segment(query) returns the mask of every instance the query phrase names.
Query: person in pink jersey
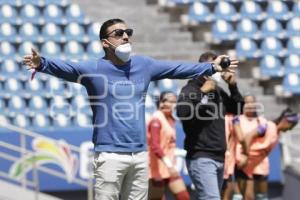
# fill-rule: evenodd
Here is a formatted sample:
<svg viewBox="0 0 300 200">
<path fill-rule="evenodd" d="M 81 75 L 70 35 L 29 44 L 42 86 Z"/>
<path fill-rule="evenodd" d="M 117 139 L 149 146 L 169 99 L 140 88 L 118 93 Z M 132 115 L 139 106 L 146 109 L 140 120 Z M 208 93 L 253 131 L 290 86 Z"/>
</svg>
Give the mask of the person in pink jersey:
<svg viewBox="0 0 300 200">
<path fill-rule="evenodd" d="M 296 125 L 299 119 L 298 114 L 287 108 L 281 114 L 274 122 L 265 120 L 261 117 L 257 117 L 252 119 L 252 124 L 256 121 L 257 127 L 251 130 L 250 127 L 251 126 L 243 128 L 245 120 L 245 118 L 241 117 L 235 118 L 233 123 L 235 128 L 240 127 L 246 140 L 249 145 L 248 152 L 242 152 L 240 145 L 237 145 L 236 154 L 236 160 L 238 168 L 236 171 L 236 175 L 238 184 L 240 191 L 243 196 L 245 200 L 255 199 L 254 194 L 254 183 L 253 179 L 255 174 L 258 170 L 262 173 L 267 173 L 268 169 L 263 170 L 260 168 L 269 167 L 261 164 L 271 151 L 277 143 L 281 133 L 291 129 Z M 250 101 L 245 100 L 245 108 L 249 103 L 249 109 L 254 103 L 256 98 L 251 98 L 247 99 Z M 262 199 L 267 199 L 267 195 L 263 196 L 257 196 L 257 198 Z M 244 109 L 244 112 L 247 113 L 247 109 Z"/>
<path fill-rule="evenodd" d="M 168 187 L 173 194 L 177 200 L 189 200 L 190 198 L 189 194 L 183 181 L 175 167 L 176 162 L 175 161 L 176 137 L 175 120 L 172 114 L 172 110 L 176 104 L 177 99 L 175 94 L 171 92 L 163 92 L 160 96 L 158 104 L 158 110 L 155 112 L 153 114 L 149 121 L 147 134 L 149 150 L 149 200 L 159 200 L 163 199 L 165 188 Z"/>
</svg>

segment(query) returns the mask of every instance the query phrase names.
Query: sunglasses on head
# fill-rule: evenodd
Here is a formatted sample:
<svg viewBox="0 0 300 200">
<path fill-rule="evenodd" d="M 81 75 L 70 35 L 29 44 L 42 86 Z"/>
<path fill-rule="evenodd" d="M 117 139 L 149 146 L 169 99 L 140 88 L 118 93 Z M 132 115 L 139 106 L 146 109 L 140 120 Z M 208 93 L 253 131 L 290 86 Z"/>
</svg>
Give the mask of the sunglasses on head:
<svg viewBox="0 0 300 200">
<path fill-rule="evenodd" d="M 119 37 L 123 36 L 124 32 L 130 37 L 133 35 L 133 29 L 116 29 L 107 34 L 108 37 L 110 37 L 110 33 L 111 34 L 114 32 L 115 33 L 114 36 Z"/>
</svg>

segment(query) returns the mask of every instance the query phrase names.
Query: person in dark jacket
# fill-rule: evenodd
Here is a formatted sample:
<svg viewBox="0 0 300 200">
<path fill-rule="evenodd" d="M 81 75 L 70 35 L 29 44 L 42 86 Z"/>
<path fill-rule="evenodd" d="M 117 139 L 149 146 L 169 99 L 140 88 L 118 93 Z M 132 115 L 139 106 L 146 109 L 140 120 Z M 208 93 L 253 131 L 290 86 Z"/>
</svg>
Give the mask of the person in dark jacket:
<svg viewBox="0 0 300 200">
<path fill-rule="evenodd" d="M 177 114 L 182 123 L 186 137 L 184 143 L 184 147 L 187 152 L 186 158 L 188 171 L 196 190 L 197 200 L 220 200 L 220 193 L 223 181 L 223 176 L 224 160 L 226 148 L 225 125 L 225 115 L 230 113 L 237 114 L 242 110 L 243 99 L 237 87 L 236 79 L 234 73 L 222 73 L 223 80 L 229 85 L 230 96 L 223 90 L 213 78 L 205 76 L 189 80 L 187 84 L 183 87 L 179 96 L 177 106 Z M 213 61 L 218 56 L 211 52 L 206 52 L 200 56 L 199 62 Z"/>
</svg>

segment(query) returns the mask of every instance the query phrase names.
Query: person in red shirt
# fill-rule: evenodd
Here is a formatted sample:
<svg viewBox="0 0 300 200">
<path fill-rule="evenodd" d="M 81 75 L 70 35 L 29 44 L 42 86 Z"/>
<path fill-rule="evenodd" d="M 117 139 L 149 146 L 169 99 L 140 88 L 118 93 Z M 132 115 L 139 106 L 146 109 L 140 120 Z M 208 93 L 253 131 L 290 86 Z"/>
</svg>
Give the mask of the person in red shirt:
<svg viewBox="0 0 300 200">
<path fill-rule="evenodd" d="M 162 92 L 159 98 L 158 105 L 158 110 L 155 112 L 153 114 L 149 121 L 147 134 L 149 155 L 149 200 L 159 200 L 163 199 L 165 189 L 167 186 L 175 196 L 176 200 L 189 200 L 190 198 L 189 194 L 183 181 L 175 167 L 176 132 L 175 125 L 175 120 L 172 114 L 173 108 L 175 107 L 177 99 L 175 94 L 171 92 Z"/>
<path fill-rule="evenodd" d="M 268 121 L 264 122 L 262 121 L 258 121 L 259 126 L 246 134 L 244 134 L 246 140 L 249 145 L 248 152 L 245 153 L 237 148 L 236 153 L 236 161 L 238 168 L 236 175 L 237 181 L 241 192 L 245 200 L 254 199 L 254 195 L 253 191 L 254 187 L 254 183 L 253 178 L 257 167 L 270 153 L 277 143 L 281 133 L 292 129 L 298 122 L 299 118 L 298 114 L 294 112 L 289 108 L 286 108 L 281 114 L 275 121 Z M 236 131 L 241 126 L 241 122 L 239 118 L 235 118 L 233 123 Z M 264 197 L 260 199 L 265 199 L 268 197 Z M 240 129 L 244 132 L 246 130 Z"/>
</svg>

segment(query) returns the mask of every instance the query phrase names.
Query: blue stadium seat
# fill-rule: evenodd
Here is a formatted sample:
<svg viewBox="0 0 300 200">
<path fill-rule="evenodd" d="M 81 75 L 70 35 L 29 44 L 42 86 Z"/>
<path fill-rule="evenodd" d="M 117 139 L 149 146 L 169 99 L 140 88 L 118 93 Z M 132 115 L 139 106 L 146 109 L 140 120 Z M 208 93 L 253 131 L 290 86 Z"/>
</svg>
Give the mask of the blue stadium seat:
<svg viewBox="0 0 300 200">
<path fill-rule="evenodd" d="M 7 4 L 0 4 L 1 8 L 0 13 L 0 23 L 3 23 L 7 22 L 13 24 L 18 24 L 18 17 L 17 12 L 15 8 Z M 13 2 L 12 0 L 11 2 Z"/>
<path fill-rule="evenodd" d="M 48 4 L 50 5 L 46 6 L 44 11 L 43 14 L 45 21 L 49 23 L 62 24 L 66 24 L 66 20 L 65 20 L 62 8 L 54 4 Z"/>
<path fill-rule="evenodd" d="M 93 126 L 92 117 L 84 114 L 77 114 L 74 120 L 74 125 L 77 126 L 84 128 L 91 127 Z"/>
<path fill-rule="evenodd" d="M 262 54 L 266 55 L 267 54 L 275 56 L 281 56 L 279 57 L 285 56 L 286 53 L 285 52 L 283 48 L 282 44 L 280 40 L 274 37 L 267 37 L 262 41 L 261 48 Z"/>
<path fill-rule="evenodd" d="M 53 58 L 58 58 L 60 57 L 62 53 L 61 48 L 56 42 L 52 41 L 48 41 L 42 45 L 41 50 L 41 54 L 46 57 Z"/>
<path fill-rule="evenodd" d="M 39 31 L 37 28 L 37 27 L 30 23 L 26 23 L 21 26 L 19 31 L 19 35 L 22 40 L 23 41 L 27 41 L 36 42 L 41 41 L 41 40 L 40 36 Z"/>
<path fill-rule="evenodd" d="M 286 57 L 284 61 L 284 65 L 286 69 L 286 73 L 296 73 L 300 74 L 300 55 L 294 54 L 290 54 L 290 55 Z"/>
<path fill-rule="evenodd" d="M 87 96 L 87 92 L 86 88 L 82 85 L 77 83 L 73 83 L 72 86 L 73 90 L 72 88 L 73 92 L 73 96 L 82 95 Z"/>
<path fill-rule="evenodd" d="M 16 50 L 15 48 L 11 43 L 4 41 L 5 42 L 1 42 L 0 49 L 0 60 L 11 59 L 15 59 L 16 57 Z"/>
<path fill-rule="evenodd" d="M 274 37 L 283 38 L 287 35 L 286 34 L 282 27 L 281 23 L 274 18 L 267 18 L 263 23 L 261 29 L 261 33 L 263 37 Z"/>
<path fill-rule="evenodd" d="M 92 116 L 92 109 L 91 111 L 89 100 L 88 102 L 87 96 L 82 95 L 78 95 L 74 97 L 71 102 L 72 108 L 75 113 L 80 114 L 84 114 L 88 116 Z"/>
<path fill-rule="evenodd" d="M 15 27 L 9 23 L 3 23 L 2 25 L 1 23 L 0 30 L 0 41 L 6 41 L 13 42 L 17 42 L 18 40 L 17 32 Z"/>
<path fill-rule="evenodd" d="M 68 24 L 65 29 L 64 33 L 67 41 L 71 41 L 72 40 L 80 42 L 87 42 L 88 39 L 87 38 L 85 35 L 85 33 L 84 29 L 80 24 L 73 22 L 69 24 Z"/>
<path fill-rule="evenodd" d="M 20 12 L 20 18 L 23 24 L 24 23 L 29 22 L 29 23 L 38 24 L 42 24 L 45 22 L 42 19 L 40 11 L 36 6 L 29 4 L 27 4 L 23 6 Z"/>
<path fill-rule="evenodd" d="M 64 52 L 67 58 L 68 57 L 70 59 L 77 59 L 82 58 L 84 54 L 84 50 L 82 45 L 79 43 L 75 41 L 69 41 L 71 42 L 67 42 L 64 46 Z"/>
<path fill-rule="evenodd" d="M 3 113 L 1 114 L 0 115 L 0 122 L 5 123 L 3 124 L 8 123 L 10 124 L 11 123 L 9 117 L 3 114 Z"/>
<path fill-rule="evenodd" d="M 67 8 L 65 14 L 65 18 L 66 16 L 67 23 L 75 22 L 77 23 L 84 24 L 88 21 L 85 20 L 85 15 L 81 9 L 80 9 L 79 5 L 75 4 L 70 4 Z"/>
<path fill-rule="evenodd" d="M 176 93 L 177 91 L 177 86 L 176 82 L 170 79 L 164 79 L 159 81 L 158 82 L 158 87 L 161 92 L 164 91 L 171 91 Z"/>
<path fill-rule="evenodd" d="M 300 36 L 292 36 L 294 37 L 290 37 L 287 43 L 287 53 L 290 54 L 295 54 L 293 53 L 300 55 Z"/>
<path fill-rule="evenodd" d="M 96 22 L 92 23 L 88 26 L 87 34 L 90 40 L 99 40 L 99 33 L 101 25 L 98 23 L 94 23 Z"/>
<path fill-rule="evenodd" d="M 240 38 L 236 44 L 235 49 L 239 58 L 258 58 L 260 56 L 260 52 L 259 51 L 256 43 L 252 40 L 248 38 Z"/>
<path fill-rule="evenodd" d="M 6 59 L 8 60 L 4 60 L 1 65 L 0 72 L 1 75 L 4 80 L 8 78 L 18 78 L 19 76 L 19 66 L 15 61 L 11 59 Z"/>
<path fill-rule="evenodd" d="M 30 121 L 28 117 L 27 117 L 23 114 L 18 114 L 13 118 L 12 123 L 13 124 L 16 126 L 23 128 L 26 128 L 30 126 Z"/>
<path fill-rule="evenodd" d="M 92 42 L 88 43 L 87 50 L 87 54 L 89 57 L 98 58 L 103 57 L 104 55 L 104 51 L 99 40 L 94 40 L 96 41 L 90 41 Z"/>
<path fill-rule="evenodd" d="M 295 1 L 293 5 L 292 11 L 293 15 L 293 16 L 297 16 L 300 17 L 300 1 Z"/>
<path fill-rule="evenodd" d="M 49 117 L 41 113 L 36 114 L 34 117 L 33 115 L 32 124 L 33 128 L 48 128 L 52 125 L 51 124 Z"/>
<path fill-rule="evenodd" d="M 241 7 L 240 12 L 241 18 L 251 18 L 249 19 L 258 21 L 263 20 L 266 16 L 266 15 L 262 10 L 262 9 L 259 4 L 253 1 L 244 1 Z"/>
<path fill-rule="evenodd" d="M 56 128 L 61 128 L 72 127 L 72 124 L 71 117 L 68 116 L 64 114 L 60 113 L 55 116 L 51 116 L 51 118 L 53 121 L 53 127 Z"/>
<path fill-rule="evenodd" d="M 290 92 L 294 94 L 300 94 L 300 79 L 299 74 L 293 73 L 289 74 L 285 74 L 287 75 L 284 77 L 283 83 L 284 91 Z"/>
<path fill-rule="evenodd" d="M 238 38 L 242 38 L 245 37 L 249 38 L 256 39 L 256 40 L 261 38 L 261 35 L 259 31 L 258 33 L 258 28 L 256 23 L 255 23 L 251 20 L 248 18 L 244 18 L 238 23 L 237 28 L 237 34 Z"/>
<path fill-rule="evenodd" d="M 35 79 L 26 82 L 25 87 L 24 96 L 29 99 L 30 98 L 35 95 L 37 95 L 44 96 L 46 92 L 43 87 L 43 85 L 40 79 L 38 79 L 38 77 L 33 78 Z"/>
<path fill-rule="evenodd" d="M 29 111 L 31 114 L 29 115 L 33 116 L 39 113 L 44 114 L 49 113 L 49 108 L 48 108 L 46 100 L 40 96 L 33 96 L 33 97 L 29 99 L 29 103 L 28 105 Z"/>
<path fill-rule="evenodd" d="M 262 74 L 269 77 L 281 77 L 283 76 L 285 72 L 284 67 L 283 67 L 281 62 L 280 62 L 279 58 L 276 57 L 272 55 L 265 55 L 260 62 L 260 69 Z"/>
<path fill-rule="evenodd" d="M 274 18 L 278 20 L 287 20 L 291 17 L 291 13 L 290 13 L 286 4 L 282 1 L 277 0 L 273 0 L 273 1 L 269 3 L 267 9 L 267 13 L 268 17 Z"/>
<path fill-rule="evenodd" d="M 65 87 L 65 82 L 62 80 L 55 77 L 51 77 L 46 83 L 45 88 L 46 92 L 45 96 L 48 98 L 56 96 L 64 97 L 68 97 L 66 88 Z"/>
<path fill-rule="evenodd" d="M 13 97 L 12 95 L 8 101 L 8 104 L 9 116 L 13 117 L 17 114 L 21 113 L 25 113 L 26 106 L 26 102 L 25 101 L 22 97 L 13 95 Z"/>
<path fill-rule="evenodd" d="M 189 8 L 188 15 L 189 21 L 204 22 L 212 22 L 214 20 L 214 16 L 213 15 L 210 11 L 208 7 L 204 4 L 199 2 L 194 2 Z"/>
<path fill-rule="evenodd" d="M 42 36 L 45 41 L 51 40 L 57 42 L 61 42 L 65 41 L 64 36 L 63 38 L 63 33 L 60 27 L 58 26 L 54 23 L 47 23 L 42 29 Z"/>
<path fill-rule="evenodd" d="M 68 116 L 71 116 L 73 113 L 72 107 L 70 103 L 64 97 L 60 96 L 53 96 L 50 100 L 50 105 L 49 103 L 50 110 L 50 114 L 53 118 L 54 117 L 59 114 L 64 114 Z"/>
<path fill-rule="evenodd" d="M 290 19 L 287 24 L 287 35 L 288 37 L 293 36 L 300 36 L 300 25 L 299 27 L 300 21 L 300 17 L 294 17 Z"/>
<path fill-rule="evenodd" d="M 18 50 L 18 54 L 22 57 L 25 55 L 31 54 L 32 52 L 31 48 L 34 48 L 38 50 L 33 43 L 29 41 L 25 41 L 24 43 L 20 43 L 22 44 L 20 45 Z"/>
<path fill-rule="evenodd" d="M 214 17 L 215 15 L 216 19 L 220 19 L 228 21 L 237 21 L 239 19 L 239 15 L 236 11 L 236 10 L 233 5 L 227 2 L 223 1 L 219 1 L 217 5 L 215 6 L 214 13 Z"/>
<path fill-rule="evenodd" d="M 227 40 L 225 41 L 235 40 L 236 38 L 236 34 L 233 29 L 232 25 L 228 22 L 224 20 L 218 20 L 213 24 L 212 29 L 213 40 L 217 41 Z"/>
<path fill-rule="evenodd" d="M 13 78 L 7 78 L 7 79 L 4 83 L 4 88 L 3 86 L 5 93 L 6 94 L 4 94 L 6 98 L 8 98 L 12 95 L 17 94 L 21 94 L 23 91 L 22 85 L 17 79 Z"/>
</svg>

